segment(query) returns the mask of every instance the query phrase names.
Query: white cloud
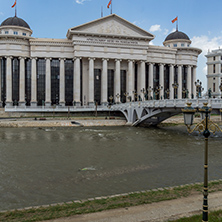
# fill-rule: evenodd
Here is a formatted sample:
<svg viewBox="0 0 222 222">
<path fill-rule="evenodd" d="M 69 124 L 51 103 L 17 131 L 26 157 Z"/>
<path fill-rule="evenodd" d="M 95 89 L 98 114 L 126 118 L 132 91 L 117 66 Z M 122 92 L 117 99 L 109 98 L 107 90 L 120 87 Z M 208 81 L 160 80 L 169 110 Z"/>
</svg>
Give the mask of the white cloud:
<svg viewBox="0 0 222 222">
<path fill-rule="evenodd" d="M 75 0 L 77 4 L 82 4 L 86 1 L 91 1 L 89 0 Z"/>
<path fill-rule="evenodd" d="M 149 30 L 150 32 L 161 31 L 160 25 L 156 24 L 157 25 L 152 25 Z"/>
<path fill-rule="evenodd" d="M 164 30 L 164 35 L 167 35 L 169 32 L 169 30 L 167 29 Z"/>
<path fill-rule="evenodd" d="M 222 39 L 221 35 L 220 37 L 215 37 L 211 39 L 210 40 L 208 36 L 204 36 L 205 35 L 201 36 L 195 36 L 191 39 L 192 43 L 192 47 L 196 47 L 202 49 L 203 53 L 202 54 L 203 56 L 207 54 L 208 50 L 212 50 L 217 49 L 221 46 L 222 46 Z"/>
</svg>

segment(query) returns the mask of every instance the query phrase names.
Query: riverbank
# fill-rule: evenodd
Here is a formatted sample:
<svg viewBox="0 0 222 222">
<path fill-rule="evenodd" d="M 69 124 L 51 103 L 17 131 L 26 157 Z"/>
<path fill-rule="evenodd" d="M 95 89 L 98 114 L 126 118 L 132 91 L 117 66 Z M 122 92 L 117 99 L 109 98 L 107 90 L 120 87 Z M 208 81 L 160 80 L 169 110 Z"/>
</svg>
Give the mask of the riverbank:
<svg viewBox="0 0 222 222">
<path fill-rule="evenodd" d="M 7 127 L 12 128 L 27 127 L 40 127 L 38 128 L 45 127 L 78 127 L 82 126 L 86 127 L 99 126 L 123 126 L 127 125 L 127 121 L 123 119 L 118 117 L 109 117 L 111 118 L 98 117 L 68 118 L 64 118 L 42 117 L 36 117 L 34 118 L 4 118 L 0 119 L 0 127 L 2 128 Z M 183 116 L 181 115 L 177 115 L 179 116 L 172 117 L 162 122 L 159 126 L 163 126 L 173 125 L 184 124 Z M 221 120 L 220 116 L 212 116 L 211 119 L 215 122 L 219 123 L 222 121 Z M 193 123 L 197 123 L 200 122 L 200 118 L 195 118 Z"/>
<path fill-rule="evenodd" d="M 203 197 L 202 192 L 203 184 L 201 183 L 156 189 L 145 191 L 136 192 L 105 197 L 92 198 L 90 199 L 38 207 L 33 207 L 12 211 L 0 212 L 0 222 L 8 221 L 12 222 L 17 221 L 42 221 L 61 222 L 65 221 L 74 222 L 135 222 L 163 221 L 176 220 L 183 217 L 191 216 L 197 214 L 201 214 L 202 208 L 202 201 Z M 222 180 L 209 182 L 209 207 L 210 211 L 215 210 L 222 209 L 222 205 L 221 201 L 222 197 Z"/>
<path fill-rule="evenodd" d="M 11 119 L 1 119 L 0 122 L 0 127 L 11 127 L 15 128 L 22 127 L 69 127 L 77 127 L 84 126 L 88 127 L 93 126 L 122 126 L 126 125 L 126 121 L 125 120 L 116 118 L 112 119 L 97 118 L 79 119 L 74 118 L 70 119 L 50 118 L 13 118 Z"/>
</svg>

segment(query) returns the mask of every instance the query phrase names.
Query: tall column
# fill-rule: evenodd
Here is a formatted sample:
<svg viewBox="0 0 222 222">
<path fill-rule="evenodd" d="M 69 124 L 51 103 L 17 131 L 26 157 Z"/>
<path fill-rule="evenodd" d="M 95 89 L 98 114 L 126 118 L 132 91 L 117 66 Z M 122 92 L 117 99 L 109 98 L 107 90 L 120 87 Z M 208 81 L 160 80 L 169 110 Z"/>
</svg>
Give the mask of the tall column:
<svg viewBox="0 0 222 222">
<path fill-rule="evenodd" d="M 21 57 L 19 58 L 20 60 L 20 70 L 19 77 L 20 75 L 19 84 L 19 106 L 24 106 L 26 105 L 25 96 L 25 59 Z"/>
<path fill-rule="evenodd" d="M 31 105 L 32 107 L 36 107 L 37 105 L 37 67 L 36 69 L 37 65 L 37 58 L 32 58 L 32 63 L 31 61 L 32 66 L 31 79 Z"/>
<path fill-rule="evenodd" d="M 186 68 L 188 69 L 187 74 L 187 87 L 189 94 L 188 93 L 189 100 L 191 97 L 191 66 L 190 65 Z"/>
<path fill-rule="evenodd" d="M 170 99 L 174 99 L 174 87 L 173 89 L 172 85 L 174 82 L 174 66 L 172 63 L 170 66 L 170 76 L 169 85 L 170 95 Z"/>
<path fill-rule="evenodd" d="M 131 98 L 132 100 L 133 96 L 134 85 L 133 78 L 133 61 L 131 60 L 128 61 L 128 65 L 127 80 L 127 92 Z"/>
<path fill-rule="evenodd" d="M 162 99 L 160 98 L 164 99 L 164 64 L 159 64 L 160 75 L 159 76 L 159 81 L 160 87 L 163 89 L 160 90 L 160 94 L 159 98 Z"/>
<path fill-rule="evenodd" d="M 192 93 L 193 95 L 194 98 L 196 95 L 196 84 L 195 86 L 196 78 L 196 66 L 194 66 L 193 69 L 193 76 L 192 81 L 193 85 L 192 92 L 191 94 L 190 92 L 190 96 L 192 99 Z"/>
<path fill-rule="evenodd" d="M 182 99 L 182 67 L 180 64 L 178 67 L 178 98 L 177 96 L 178 99 Z"/>
<path fill-rule="evenodd" d="M 45 106 L 49 107 L 50 105 L 51 107 L 51 60 L 50 58 L 46 58 L 46 82 L 45 87 L 46 97 Z"/>
<path fill-rule="evenodd" d="M 2 90 L 1 89 L 2 89 L 1 85 L 2 81 L 1 82 L 2 76 L 1 74 L 2 70 L 2 58 L 0 57 L 0 107 L 2 107 L 2 92 L 1 94 Z"/>
<path fill-rule="evenodd" d="M 153 68 L 153 63 L 149 63 L 149 81 L 148 94 L 149 98 L 147 99 L 150 99 L 150 97 L 153 97 L 153 92 L 152 94 L 153 86 L 153 72 L 154 66 Z"/>
<path fill-rule="evenodd" d="M 60 97 L 59 105 L 61 106 L 65 106 L 65 60 L 64 58 L 60 58 L 60 94 L 59 99 Z"/>
<path fill-rule="evenodd" d="M 137 88 L 138 94 L 142 99 L 144 96 L 144 95 L 142 91 L 143 89 L 146 90 L 146 80 L 145 61 L 140 61 L 139 66 L 138 79 L 138 83 L 139 83 Z"/>
<path fill-rule="evenodd" d="M 102 105 L 107 105 L 108 103 L 108 97 L 107 99 L 108 93 L 108 59 L 102 59 L 102 69 L 101 84 L 101 101 Z"/>
<path fill-rule="evenodd" d="M 89 90 L 88 94 L 89 92 L 88 101 L 89 105 L 94 105 L 94 60 L 96 59 L 92 58 L 89 58 Z"/>
<path fill-rule="evenodd" d="M 79 106 L 81 106 L 80 97 L 81 82 L 80 81 L 80 59 L 82 58 L 76 57 L 74 61 L 74 85 L 73 83 L 74 87 L 74 105 Z"/>
<path fill-rule="evenodd" d="M 114 83 L 114 98 L 115 102 L 119 103 L 120 101 L 120 93 L 121 89 L 120 84 L 120 64 L 121 60 L 117 59 L 115 61 L 115 68 Z M 116 96 L 119 95 L 119 97 Z"/>
<path fill-rule="evenodd" d="M 6 76 L 6 106 L 11 106 L 13 105 L 12 98 L 12 57 L 7 57 L 7 61 Z"/>
</svg>

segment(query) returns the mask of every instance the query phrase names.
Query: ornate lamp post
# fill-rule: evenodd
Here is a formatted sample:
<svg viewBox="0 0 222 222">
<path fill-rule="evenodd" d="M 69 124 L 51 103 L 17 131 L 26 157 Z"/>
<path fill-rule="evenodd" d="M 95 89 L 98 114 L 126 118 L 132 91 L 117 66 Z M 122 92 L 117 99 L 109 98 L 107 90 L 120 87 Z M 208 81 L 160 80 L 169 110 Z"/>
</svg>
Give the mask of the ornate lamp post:
<svg viewBox="0 0 222 222">
<path fill-rule="evenodd" d="M 120 94 L 118 92 L 116 96 L 117 100 L 117 104 L 121 103 L 120 102 Z"/>
<path fill-rule="evenodd" d="M 204 103 L 204 106 L 200 109 L 199 110 L 201 113 L 202 121 L 196 125 L 192 130 L 191 127 L 193 123 L 193 118 L 196 111 L 197 110 L 192 107 L 191 108 L 192 103 L 187 103 L 187 107 L 185 107 L 182 111 L 184 115 L 184 122 L 187 127 L 188 132 L 191 133 L 195 131 L 195 130 L 200 132 L 198 133 L 203 133 L 203 134 L 205 138 L 205 143 L 204 164 L 204 182 L 203 203 L 203 216 L 202 218 L 204 222 L 208 221 L 208 139 L 211 133 L 213 133 L 213 134 L 217 131 L 222 132 L 222 131 L 218 125 L 214 123 L 209 119 L 211 110 L 208 106 L 208 103 Z"/>
<path fill-rule="evenodd" d="M 135 91 L 137 90 L 133 91 L 132 92 L 134 96 L 134 100 L 135 102 L 137 98 L 138 100 L 137 96 L 137 92 Z"/>
<path fill-rule="evenodd" d="M 124 95 L 126 98 L 125 97 L 126 101 L 126 103 L 129 96 L 129 93 L 127 92 L 125 92 Z"/>
<path fill-rule="evenodd" d="M 110 104 L 112 104 L 113 98 L 112 94 L 110 97 L 109 95 Z"/>
<path fill-rule="evenodd" d="M 201 98 L 202 91 L 205 89 L 202 87 L 202 82 L 198 79 L 196 83 L 195 81 L 196 90 L 196 94 L 197 98 Z"/>
<path fill-rule="evenodd" d="M 179 84 L 175 82 L 175 83 L 172 84 L 172 86 L 174 89 L 174 99 L 177 99 L 177 90 L 176 92 L 177 88 L 178 90 Z"/>
<path fill-rule="evenodd" d="M 166 90 L 165 90 L 164 94 L 165 92 L 164 96 L 164 99 L 169 99 L 170 90 L 168 89 Z"/>
<path fill-rule="evenodd" d="M 163 88 L 163 86 L 159 85 L 157 86 L 155 86 L 157 87 L 153 89 L 154 93 L 155 93 L 154 96 L 155 98 L 153 99 L 156 99 L 156 96 L 159 95 L 160 95 L 160 90 L 164 89 Z M 161 99 L 159 96 L 159 101 Z"/>
</svg>

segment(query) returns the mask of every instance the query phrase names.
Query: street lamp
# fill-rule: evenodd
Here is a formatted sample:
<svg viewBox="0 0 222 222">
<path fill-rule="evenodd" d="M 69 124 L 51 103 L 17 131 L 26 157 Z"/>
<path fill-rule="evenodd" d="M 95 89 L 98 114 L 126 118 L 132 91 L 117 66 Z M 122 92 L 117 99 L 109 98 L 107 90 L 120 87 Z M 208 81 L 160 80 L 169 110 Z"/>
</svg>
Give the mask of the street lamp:
<svg viewBox="0 0 222 222">
<path fill-rule="evenodd" d="M 110 97 L 109 95 L 109 100 L 112 102 L 110 102 L 112 105 L 113 98 L 112 94 Z"/>
<path fill-rule="evenodd" d="M 204 106 L 200 109 L 202 121 L 196 125 L 192 130 L 191 127 L 193 123 L 193 119 L 194 115 L 197 110 L 192 107 L 191 108 L 192 103 L 187 103 L 187 107 L 185 107 L 182 111 L 184 115 L 184 122 L 187 127 L 188 132 L 191 133 L 195 131 L 195 130 L 200 132 L 198 133 L 202 133 L 205 138 L 205 143 L 204 164 L 204 182 L 203 203 L 203 216 L 202 218 L 204 222 L 208 221 L 208 139 L 211 133 L 213 133 L 213 134 L 217 131 L 222 132 L 222 131 L 219 126 L 210 120 L 210 113 L 212 109 L 211 110 L 209 106 L 208 108 L 208 103 L 204 103 Z"/>
<path fill-rule="evenodd" d="M 117 104 L 121 103 L 120 102 L 119 100 L 120 98 L 120 94 L 118 92 L 116 96 L 117 98 Z"/>
<path fill-rule="evenodd" d="M 174 89 L 174 99 L 178 98 L 177 97 L 177 95 L 176 91 L 179 86 L 180 85 L 176 82 L 172 84 L 172 86 Z"/>
<path fill-rule="evenodd" d="M 169 99 L 170 90 L 168 89 L 166 89 L 164 93 L 164 99 Z"/>
</svg>

